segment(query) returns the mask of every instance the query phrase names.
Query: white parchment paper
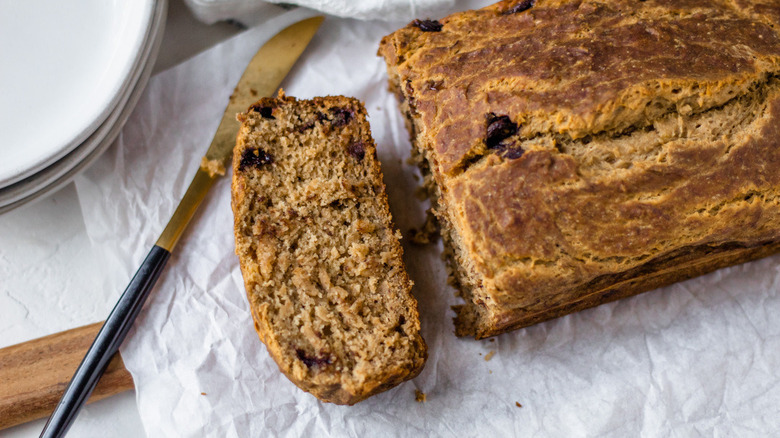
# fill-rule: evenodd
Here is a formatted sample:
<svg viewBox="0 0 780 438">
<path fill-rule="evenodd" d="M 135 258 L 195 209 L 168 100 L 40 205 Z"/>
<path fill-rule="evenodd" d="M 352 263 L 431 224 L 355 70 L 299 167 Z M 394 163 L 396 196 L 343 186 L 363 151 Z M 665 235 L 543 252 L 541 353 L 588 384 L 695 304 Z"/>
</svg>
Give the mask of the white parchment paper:
<svg viewBox="0 0 780 438">
<path fill-rule="evenodd" d="M 121 353 L 135 380 L 140 413 L 149 437 L 350 436 L 764 436 L 780 428 L 780 257 L 771 257 L 483 341 L 454 337 L 450 306 L 459 302 L 447 284 L 440 244 L 423 247 L 405 246 L 405 257 L 422 315 L 423 334 L 429 346 L 429 359 L 420 377 L 350 408 L 324 403 L 301 391 L 281 375 L 255 334 L 234 250 L 228 177 L 212 189 L 170 261 Z M 101 249 L 102 265 L 116 273 L 113 287 L 120 291 L 152 245 L 184 191 L 210 141 L 227 100 L 250 57 L 266 39 L 307 12 L 296 9 L 154 77 L 116 145 L 76 181 L 90 239 Z M 380 38 L 404 23 L 366 22 L 329 18 L 283 85 L 288 94 L 303 98 L 331 94 L 355 96 L 366 101 L 396 223 L 404 232 L 422 223 L 427 205 L 414 199 L 417 170 L 405 162 L 411 147 L 393 96 L 387 90 L 384 62 L 374 55 Z M 427 394 L 427 403 L 415 402 L 415 388 Z M 457 7 L 479 6 L 487 2 L 464 2 Z"/>
</svg>

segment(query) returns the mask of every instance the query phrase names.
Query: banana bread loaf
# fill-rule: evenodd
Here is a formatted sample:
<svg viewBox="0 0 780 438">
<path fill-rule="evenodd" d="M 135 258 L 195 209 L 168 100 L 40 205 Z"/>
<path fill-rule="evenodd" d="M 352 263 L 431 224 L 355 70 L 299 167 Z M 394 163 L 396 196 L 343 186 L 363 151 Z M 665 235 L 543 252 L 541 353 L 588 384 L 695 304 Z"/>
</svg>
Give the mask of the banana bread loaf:
<svg viewBox="0 0 780 438">
<path fill-rule="evenodd" d="M 411 283 L 404 268 L 398 232 L 393 229 L 379 164 L 363 105 L 353 98 L 330 97 L 300 100 L 280 94 L 278 98 L 264 98 L 239 117 L 241 124 L 233 159 L 232 203 L 234 213 L 236 247 L 256 330 L 282 372 L 299 387 L 325 401 L 350 405 L 416 376 L 421 371 L 428 351 L 421 335 L 416 301 L 411 294 Z"/>
<path fill-rule="evenodd" d="M 440 21 L 417 20 L 383 39 L 379 51 L 387 63 L 390 82 L 407 117 L 415 152 L 419 158 L 440 219 L 451 268 L 466 304 L 456 307 L 456 334 L 483 338 L 776 252 L 780 242 L 780 1 L 672 0 L 509 0 L 478 10 L 456 13 Z"/>
</svg>

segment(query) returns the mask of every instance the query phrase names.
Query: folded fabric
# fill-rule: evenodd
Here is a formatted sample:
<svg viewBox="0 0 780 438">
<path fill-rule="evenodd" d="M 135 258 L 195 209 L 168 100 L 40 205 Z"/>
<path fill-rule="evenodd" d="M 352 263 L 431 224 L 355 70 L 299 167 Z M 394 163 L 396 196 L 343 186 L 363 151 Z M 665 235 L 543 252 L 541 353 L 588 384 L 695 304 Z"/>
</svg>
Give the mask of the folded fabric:
<svg viewBox="0 0 780 438">
<path fill-rule="evenodd" d="M 256 25 L 277 16 L 285 10 L 297 5 L 317 10 L 330 15 L 367 20 L 409 20 L 420 17 L 441 15 L 437 11 L 453 5 L 456 0 L 297 0 L 293 1 L 273 0 L 264 1 L 258 0 L 184 0 L 198 19 L 209 24 L 224 20 L 234 20 L 248 26 Z"/>
</svg>

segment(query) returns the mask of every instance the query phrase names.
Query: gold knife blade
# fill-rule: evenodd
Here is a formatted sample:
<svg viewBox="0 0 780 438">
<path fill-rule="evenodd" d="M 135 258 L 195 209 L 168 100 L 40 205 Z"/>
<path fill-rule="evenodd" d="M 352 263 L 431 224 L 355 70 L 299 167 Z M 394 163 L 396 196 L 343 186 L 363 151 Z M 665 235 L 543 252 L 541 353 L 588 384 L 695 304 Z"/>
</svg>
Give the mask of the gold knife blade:
<svg viewBox="0 0 780 438">
<path fill-rule="evenodd" d="M 270 97 L 274 95 L 277 89 L 318 29 L 324 18 L 320 17 L 314 17 L 294 24 L 281 31 L 264 45 L 259 50 L 250 62 L 231 96 L 221 122 L 213 140 L 206 154 L 207 160 L 224 160 L 222 164 L 226 164 L 234 147 L 239 125 L 236 119 L 236 114 L 244 111 L 253 103 L 261 97 Z"/>
<path fill-rule="evenodd" d="M 259 98 L 273 96 L 281 83 L 316 33 L 324 18 L 320 16 L 300 21 L 282 30 L 262 46 L 249 63 L 231 96 L 215 135 L 205 155 L 205 161 L 224 168 L 230 159 L 239 127 L 239 123 L 236 119 L 236 114 L 244 111 Z M 179 205 L 155 244 L 171 252 L 181 236 L 190 219 L 212 185 L 220 175 L 201 166 L 198 170 Z"/>
</svg>

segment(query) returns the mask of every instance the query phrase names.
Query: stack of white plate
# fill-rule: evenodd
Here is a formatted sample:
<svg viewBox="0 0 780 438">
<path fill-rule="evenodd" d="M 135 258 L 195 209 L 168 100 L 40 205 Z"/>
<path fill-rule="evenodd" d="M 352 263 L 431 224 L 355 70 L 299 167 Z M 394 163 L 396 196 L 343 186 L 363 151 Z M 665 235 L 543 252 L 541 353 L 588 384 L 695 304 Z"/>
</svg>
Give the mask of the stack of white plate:
<svg viewBox="0 0 780 438">
<path fill-rule="evenodd" d="M 6 211 L 53 192 L 68 183 L 76 174 L 94 161 L 114 140 L 132 111 L 150 75 L 163 32 L 167 0 L 110 1 L 106 0 L 0 0 L 0 212 Z"/>
</svg>

